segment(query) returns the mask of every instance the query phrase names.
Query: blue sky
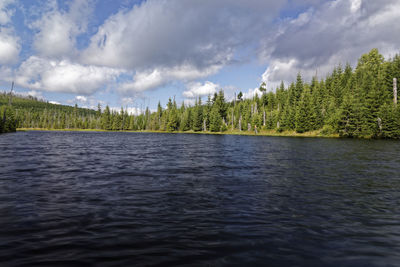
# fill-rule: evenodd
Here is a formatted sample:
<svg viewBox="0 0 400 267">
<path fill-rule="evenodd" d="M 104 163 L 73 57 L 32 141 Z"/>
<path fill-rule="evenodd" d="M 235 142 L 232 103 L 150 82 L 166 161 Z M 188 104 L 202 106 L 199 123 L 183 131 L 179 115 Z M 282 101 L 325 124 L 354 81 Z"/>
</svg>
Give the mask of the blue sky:
<svg viewBox="0 0 400 267">
<path fill-rule="evenodd" d="M 355 66 L 359 56 L 376 47 L 386 58 L 398 53 L 399 33 L 400 2 L 396 0 L 285 0 L 281 1 L 269 0 L 149 0 L 145 1 L 113 0 L 74 0 L 68 1 L 46 0 L 41 1 L 21 0 L 0 0 L 0 85 L 3 90 L 8 90 L 13 80 L 16 84 L 15 91 L 21 94 L 30 95 L 63 104 L 96 107 L 98 103 L 116 108 L 126 107 L 133 112 L 148 105 L 154 110 L 159 100 L 164 106 L 170 97 L 174 97 L 179 104 L 183 101 L 189 105 L 199 96 L 204 98 L 222 88 L 228 99 L 241 90 L 248 97 L 252 96 L 262 82 L 266 82 L 268 89 L 272 90 L 283 80 L 287 85 L 300 72 L 307 81 L 317 72 L 323 77 L 336 65 L 349 63 Z"/>
</svg>

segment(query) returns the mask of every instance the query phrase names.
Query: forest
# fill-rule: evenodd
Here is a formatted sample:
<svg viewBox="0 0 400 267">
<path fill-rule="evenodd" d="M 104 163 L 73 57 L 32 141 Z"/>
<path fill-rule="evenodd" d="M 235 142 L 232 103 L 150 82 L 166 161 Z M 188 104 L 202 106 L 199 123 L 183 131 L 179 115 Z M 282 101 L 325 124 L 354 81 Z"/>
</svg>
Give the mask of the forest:
<svg viewBox="0 0 400 267">
<path fill-rule="evenodd" d="M 113 111 L 107 105 L 104 109 L 99 105 L 97 110 L 53 104 L 31 97 L 13 96 L 12 107 L 8 105 L 10 94 L 0 94 L 1 131 L 11 131 L 18 128 L 67 129 L 91 129 L 121 131 L 147 131 L 186 132 L 254 132 L 273 131 L 277 133 L 290 132 L 302 133 L 314 132 L 318 135 L 338 135 L 342 137 L 373 138 L 400 138 L 400 109 L 397 105 L 397 92 L 396 79 L 400 79 L 400 56 L 396 55 L 386 61 L 377 49 L 372 49 L 369 53 L 362 55 L 354 69 L 348 64 L 344 66 L 338 65 L 324 78 L 313 77 L 309 82 L 304 81 L 300 73 L 297 74 L 297 79 L 286 86 L 283 82 L 275 91 L 267 91 L 265 82 L 260 87 L 261 94 L 245 100 L 241 91 L 232 101 L 227 101 L 222 90 L 208 97 L 204 104 L 199 97 L 193 106 L 177 105 L 176 101 L 170 98 L 165 109 L 159 103 L 156 111 L 151 113 L 148 107 L 141 115 L 128 114 L 127 110 Z"/>
</svg>

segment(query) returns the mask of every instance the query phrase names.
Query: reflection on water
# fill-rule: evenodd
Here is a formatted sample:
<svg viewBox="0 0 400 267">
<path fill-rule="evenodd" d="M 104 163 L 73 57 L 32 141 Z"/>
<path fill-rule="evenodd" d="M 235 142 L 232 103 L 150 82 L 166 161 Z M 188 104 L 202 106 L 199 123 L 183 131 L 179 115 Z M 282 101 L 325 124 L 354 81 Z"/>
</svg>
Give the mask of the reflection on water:
<svg viewBox="0 0 400 267">
<path fill-rule="evenodd" d="M 393 141 L 381 141 L 291 138 L 137 133 L 20 132 L 0 136 L 0 266 L 36 265 L 179 265 L 183 264 L 200 265 L 339 265 L 397 265 L 400 260 L 400 143 Z"/>
</svg>

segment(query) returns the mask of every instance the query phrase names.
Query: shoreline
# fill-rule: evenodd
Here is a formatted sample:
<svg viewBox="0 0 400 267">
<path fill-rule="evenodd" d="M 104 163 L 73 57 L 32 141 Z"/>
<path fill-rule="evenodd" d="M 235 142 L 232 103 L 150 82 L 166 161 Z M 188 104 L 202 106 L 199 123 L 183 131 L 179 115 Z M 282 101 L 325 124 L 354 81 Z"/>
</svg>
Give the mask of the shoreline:
<svg viewBox="0 0 400 267">
<path fill-rule="evenodd" d="M 231 135 L 254 136 L 264 136 L 287 137 L 295 137 L 318 138 L 341 138 L 338 134 L 322 135 L 320 130 L 303 133 L 297 133 L 294 131 L 287 131 L 279 132 L 275 130 L 261 130 L 256 134 L 252 131 L 253 132 L 234 130 L 228 130 L 224 132 L 205 132 L 201 131 L 197 132 L 193 131 L 176 131 L 172 132 L 156 130 L 128 130 L 118 131 L 98 129 L 58 129 L 36 128 L 17 128 L 17 132 L 20 131 L 50 131 L 73 132 L 120 132 L 143 133 L 169 133 L 192 134 L 198 134 L 221 135 Z"/>
</svg>

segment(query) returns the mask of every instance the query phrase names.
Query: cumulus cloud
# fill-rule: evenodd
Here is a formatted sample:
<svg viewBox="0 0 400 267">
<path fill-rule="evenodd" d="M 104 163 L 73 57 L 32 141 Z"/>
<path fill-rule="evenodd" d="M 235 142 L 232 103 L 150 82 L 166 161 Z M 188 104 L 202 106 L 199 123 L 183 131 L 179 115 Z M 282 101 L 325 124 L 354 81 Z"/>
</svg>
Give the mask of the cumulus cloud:
<svg viewBox="0 0 400 267">
<path fill-rule="evenodd" d="M 25 96 L 29 96 L 34 97 L 40 99 L 44 99 L 44 97 L 42 93 L 42 92 L 34 90 L 31 90 L 27 92 L 17 92 L 18 95 Z"/>
<path fill-rule="evenodd" d="M 18 57 L 21 49 L 21 46 L 19 42 L 19 38 L 15 34 L 13 28 L 11 24 L 11 19 L 15 11 L 9 6 L 14 4 L 15 0 L 4 0 L 0 2 L 0 64 L 4 65 L 16 63 L 18 61 Z"/>
<path fill-rule="evenodd" d="M 246 99 L 252 99 L 257 94 L 259 97 L 264 93 L 260 91 L 259 88 L 253 88 L 255 89 L 250 89 L 246 92 L 243 92 L 243 98 Z"/>
<path fill-rule="evenodd" d="M 5 28 L 0 27 L 0 64 L 12 64 L 17 62 L 18 60 L 19 55 L 21 47 L 19 43 L 19 39 L 13 34 L 12 30 Z"/>
<path fill-rule="evenodd" d="M 66 101 L 69 105 L 73 105 L 77 104 L 79 107 L 91 109 L 96 109 L 97 111 L 98 105 L 99 103 L 102 109 L 104 109 L 106 105 L 106 104 L 104 101 L 97 99 L 93 96 L 88 96 L 78 95 L 73 98 Z"/>
<path fill-rule="evenodd" d="M 141 110 L 140 108 L 134 107 L 126 107 L 124 108 L 123 106 L 124 111 L 128 112 L 128 114 L 133 115 L 139 115 L 145 112 L 145 110 Z M 115 112 L 119 112 L 121 111 L 121 107 L 110 107 L 110 110 Z M 153 112 L 156 110 L 151 110 L 151 112 Z"/>
<path fill-rule="evenodd" d="M 184 1 L 174 0 L 167 1 L 163 0 L 151 0 L 134 7 L 130 10 L 122 10 L 108 19 L 99 29 L 96 35 L 92 37 L 90 45 L 83 55 L 84 60 L 92 64 L 106 65 L 111 67 L 144 68 L 179 66 L 185 64 L 193 65 L 199 68 L 224 64 L 230 60 L 235 48 L 246 43 L 247 38 L 254 38 L 253 35 L 270 21 L 282 5 L 279 1 L 238 0 L 234 1 L 227 0 L 213 1 L 209 0 L 200 2 L 193 0 Z"/>
<path fill-rule="evenodd" d="M 175 80 L 188 81 L 208 76 L 217 72 L 222 66 L 211 66 L 207 68 L 203 69 L 199 69 L 194 66 L 188 65 L 184 65 L 182 66 L 169 67 L 161 68 L 156 68 L 154 69 L 136 73 L 133 78 L 133 81 L 124 83 L 121 84 L 118 89 L 121 93 L 125 94 L 129 94 L 139 92 L 162 86 L 166 84 Z"/>
<path fill-rule="evenodd" d="M 119 70 L 103 67 L 81 65 L 76 63 L 73 63 L 68 60 L 49 60 L 35 56 L 32 56 L 22 63 L 17 72 L 15 81 L 20 86 L 28 88 L 32 88 L 38 90 L 44 90 L 54 92 L 65 92 L 89 95 L 101 88 L 106 84 L 113 81 L 120 73 Z"/>
<path fill-rule="evenodd" d="M 175 0 L 149 0 L 128 10 L 124 9 L 107 19 L 92 38 L 88 47 L 81 55 L 82 63 L 121 68 L 136 72 L 131 82 L 126 82 L 119 87 L 120 92 L 127 93 L 143 91 L 162 86 L 172 81 L 178 80 L 188 82 L 214 74 L 224 66 L 241 59 L 237 52 L 241 48 L 251 45 L 259 33 L 270 24 L 286 1 L 228 0 L 213 1 L 209 0 L 199 2 L 194 0 L 183 1 Z"/>
<path fill-rule="evenodd" d="M 78 96 L 75 97 L 76 101 L 84 103 L 86 103 L 88 99 L 86 98 L 88 97 L 78 95 Z"/>
<path fill-rule="evenodd" d="M 336 65 L 349 63 L 355 64 L 360 55 L 376 47 L 386 56 L 393 55 L 397 52 L 400 41 L 400 35 L 394 33 L 400 32 L 400 25 L 397 21 L 399 16 L 400 2 L 395 0 L 376 1 L 372 0 L 337 0 L 326 2 L 316 8 L 312 8 L 292 19 L 283 20 L 279 25 L 279 29 L 264 40 L 261 56 L 269 65 L 262 78 L 269 85 L 276 86 L 281 80 L 288 81 L 293 81 L 299 71 L 307 79 L 316 74 L 323 76 Z"/>
<path fill-rule="evenodd" d="M 206 83 L 195 82 L 187 84 L 187 90 L 183 92 L 183 97 L 191 99 L 195 98 L 214 94 L 217 90 L 219 86 L 218 84 L 213 83 L 209 81 L 204 82 Z"/>
<path fill-rule="evenodd" d="M 40 19 L 32 23 L 31 27 L 37 31 L 35 36 L 33 45 L 36 51 L 42 56 L 55 57 L 57 58 L 76 53 L 76 37 L 85 31 L 87 26 L 87 19 L 91 11 L 90 3 L 92 1 L 76 0 L 70 3 L 68 12 L 64 12 L 60 10 L 55 2 L 49 11 L 45 12 Z"/>
</svg>

